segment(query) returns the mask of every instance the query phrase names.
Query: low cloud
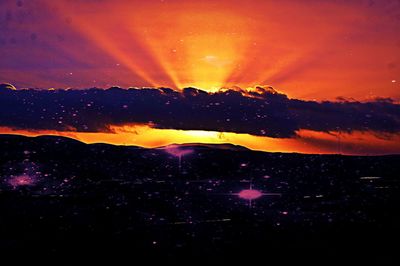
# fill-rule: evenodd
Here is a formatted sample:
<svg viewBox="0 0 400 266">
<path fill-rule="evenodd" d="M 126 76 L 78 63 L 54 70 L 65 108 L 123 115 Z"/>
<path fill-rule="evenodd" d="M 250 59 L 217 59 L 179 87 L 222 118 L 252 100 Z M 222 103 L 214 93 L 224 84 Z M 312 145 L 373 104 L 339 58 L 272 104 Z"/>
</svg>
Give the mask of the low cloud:
<svg viewBox="0 0 400 266">
<path fill-rule="evenodd" d="M 254 90 L 246 91 L 238 89 L 209 93 L 193 88 L 186 88 L 181 93 L 167 88 L 155 89 L 122 89 L 118 88 L 75 90 L 4 90 L 0 91 L 0 126 L 22 129 L 93 132 L 110 132 L 109 125 L 148 124 L 157 128 L 189 130 L 206 130 L 241 133 L 278 138 L 285 138 L 295 136 L 297 130 L 306 129 L 325 132 L 334 131 L 350 132 L 355 131 L 374 131 L 380 133 L 400 133 L 400 105 L 386 99 L 379 99 L 369 102 L 345 101 L 327 102 L 306 101 L 295 99 L 291 99 L 269 87 L 258 87 Z"/>
</svg>

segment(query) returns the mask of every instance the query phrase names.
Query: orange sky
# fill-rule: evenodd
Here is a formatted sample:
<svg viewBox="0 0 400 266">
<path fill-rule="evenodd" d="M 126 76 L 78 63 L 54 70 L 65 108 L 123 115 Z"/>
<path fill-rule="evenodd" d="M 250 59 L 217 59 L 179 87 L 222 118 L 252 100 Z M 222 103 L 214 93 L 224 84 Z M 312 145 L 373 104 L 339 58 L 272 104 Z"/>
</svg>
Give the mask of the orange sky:
<svg viewBox="0 0 400 266">
<path fill-rule="evenodd" d="M 216 144 L 229 143 L 246 147 L 255 150 L 274 152 L 293 152 L 306 153 L 329 154 L 368 155 L 393 154 L 398 153 L 400 149 L 400 135 L 378 135 L 371 132 L 355 132 L 351 134 L 334 132 L 326 133 L 307 130 L 300 130 L 297 137 L 293 138 L 274 138 L 255 136 L 247 134 L 240 134 L 225 132 L 163 129 L 157 129 L 146 126 L 137 126 L 112 126 L 113 133 L 62 132 L 58 131 L 40 130 L 35 131 L 31 130 L 18 130 L 2 127 L 0 127 L 0 131 L 4 134 L 19 134 L 28 136 L 51 135 L 57 135 L 72 138 L 87 143 L 106 143 L 118 145 L 131 145 L 152 148 L 173 144 L 194 143 L 209 143 Z"/>
<path fill-rule="evenodd" d="M 2 4 L 13 19 L 6 22 L 9 39 L 2 47 L 2 62 L 0 66 L 0 81 L 15 83 L 21 86 L 48 87 L 129 86 L 164 86 L 180 88 L 187 86 L 194 86 L 209 90 L 232 86 L 249 87 L 257 84 L 270 85 L 294 98 L 323 100 L 340 96 L 362 100 L 378 96 L 400 99 L 400 36 L 400 4 L 387 0 L 373 2 L 369 1 L 264 1 L 260 0 L 192 1 L 183 0 L 147 1 L 64 1 L 39 0 L 36 5 L 29 2 L 17 8 L 13 0 Z"/>
</svg>

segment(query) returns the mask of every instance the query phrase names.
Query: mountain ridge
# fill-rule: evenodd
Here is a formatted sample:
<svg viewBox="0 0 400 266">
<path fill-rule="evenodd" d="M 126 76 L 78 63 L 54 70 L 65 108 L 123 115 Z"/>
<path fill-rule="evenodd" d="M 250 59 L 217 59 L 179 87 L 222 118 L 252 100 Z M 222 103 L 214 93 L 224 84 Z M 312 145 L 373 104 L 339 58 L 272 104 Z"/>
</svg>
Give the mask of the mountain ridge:
<svg viewBox="0 0 400 266">
<path fill-rule="evenodd" d="M 362 157 L 373 157 L 396 156 L 400 156 L 400 154 L 371 155 L 356 155 L 334 154 L 309 153 L 291 152 L 277 152 L 267 151 L 253 150 L 243 146 L 229 143 L 196 143 L 196 142 L 177 144 L 179 143 L 174 143 L 166 145 L 155 147 L 145 147 L 133 145 L 118 145 L 107 143 L 100 142 L 92 143 L 86 143 L 77 139 L 69 137 L 63 136 L 53 135 L 49 135 L 29 136 L 18 134 L 0 134 L 0 142 L 7 141 L 7 139 L 12 139 L 16 140 L 21 139 L 35 141 L 51 141 L 73 144 L 82 145 L 86 145 L 90 147 L 102 146 L 113 147 L 118 147 L 130 149 L 158 150 L 162 150 L 166 149 L 170 147 L 177 147 L 187 149 L 200 149 L 221 150 L 225 150 L 247 152 L 259 153 L 268 154 L 291 154 L 302 155 L 337 156 Z"/>
</svg>

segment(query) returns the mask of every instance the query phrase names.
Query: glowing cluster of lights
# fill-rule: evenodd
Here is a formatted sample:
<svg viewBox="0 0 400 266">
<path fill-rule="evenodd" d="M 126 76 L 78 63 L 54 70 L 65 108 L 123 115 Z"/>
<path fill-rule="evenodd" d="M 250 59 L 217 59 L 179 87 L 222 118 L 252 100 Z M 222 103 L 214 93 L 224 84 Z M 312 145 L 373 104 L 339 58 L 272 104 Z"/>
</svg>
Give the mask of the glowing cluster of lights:
<svg viewBox="0 0 400 266">
<path fill-rule="evenodd" d="M 37 180 L 36 179 L 35 177 L 27 174 L 20 174 L 22 175 L 11 176 L 7 181 L 9 185 L 15 188 L 17 188 L 23 186 L 31 186 L 35 184 Z"/>
</svg>

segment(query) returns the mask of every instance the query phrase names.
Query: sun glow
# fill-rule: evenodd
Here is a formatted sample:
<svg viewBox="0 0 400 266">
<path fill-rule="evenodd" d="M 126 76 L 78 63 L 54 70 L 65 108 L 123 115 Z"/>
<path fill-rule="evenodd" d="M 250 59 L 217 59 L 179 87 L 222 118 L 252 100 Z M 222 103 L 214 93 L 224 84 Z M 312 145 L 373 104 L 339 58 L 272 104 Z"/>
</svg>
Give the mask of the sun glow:
<svg viewBox="0 0 400 266">
<path fill-rule="evenodd" d="M 87 2 L 61 1 L 48 1 L 48 4 L 70 19 L 74 30 L 80 32 L 82 36 L 96 45 L 123 67 L 129 69 L 132 75 L 142 80 L 141 84 L 158 87 L 163 86 L 179 89 L 186 87 L 195 87 L 210 91 L 225 87 L 239 86 L 243 88 L 260 84 L 272 84 L 280 87 L 288 77 L 308 66 L 310 62 L 303 62 L 305 57 L 312 60 L 319 56 L 314 52 L 342 33 L 342 29 L 333 27 L 331 23 L 337 19 L 334 15 L 318 17 L 318 24 L 313 16 L 304 17 L 301 12 L 306 7 L 297 4 L 289 5 L 256 1 L 251 5 L 244 5 L 239 1 L 171 1 L 167 3 L 156 1 L 130 1 L 122 2 L 106 1 L 99 7 L 93 2 Z M 346 8 L 335 6 L 337 14 L 341 13 L 341 18 L 346 17 L 349 12 Z M 259 10 L 269 11 L 277 8 L 286 14 L 264 13 Z M 293 26 L 306 29 L 305 33 L 294 31 Z M 284 21 L 289 17 L 295 21 L 292 26 Z M 320 6 L 321 10 L 333 8 L 326 4 Z M 292 49 L 294 44 L 297 49 Z"/>
<path fill-rule="evenodd" d="M 291 138 L 274 138 L 227 132 L 188 130 L 162 129 L 153 128 L 147 125 L 126 125 L 122 126 L 110 126 L 112 133 L 98 132 L 94 133 L 82 132 L 41 130 L 37 131 L 33 130 L 21 130 L 4 127 L 0 127 L 0 134 L 19 134 L 29 136 L 52 135 L 62 136 L 76 139 L 85 143 L 105 143 L 117 145 L 131 145 L 152 148 L 176 144 L 198 143 L 211 144 L 230 144 L 239 145 L 250 149 L 271 152 L 297 152 L 301 153 L 342 154 L 384 154 L 397 153 L 400 148 L 400 135 L 396 134 L 388 136 L 388 135 L 381 137 L 372 132 L 362 132 L 344 133 L 330 132 L 326 133 L 307 130 L 301 130 L 297 132 L 298 136 Z"/>
<path fill-rule="evenodd" d="M 276 1 L 254 0 L 164 0 L 100 0 L 81 1 L 61 0 L 40 0 L 36 1 L 24 1 L 23 7 L 15 6 L 16 1 L 0 1 L 0 9 L 22 17 L 8 20 L 0 45 L 3 56 L 0 65 L 0 83 L 12 83 L 18 88 L 87 88 L 96 87 L 107 88 L 115 85 L 122 87 L 169 87 L 175 89 L 194 87 L 210 91 L 233 87 L 252 87 L 256 84 L 269 85 L 279 89 L 292 98 L 311 100 L 332 100 L 340 96 L 361 100 L 372 99 L 376 97 L 399 99 L 399 72 L 398 63 L 400 59 L 398 40 L 399 25 L 394 1 L 371 5 L 366 1 L 311 1 L 298 1 L 288 0 Z"/>
<path fill-rule="evenodd" d="M 74 8 L 74 4 L 70 2 L 58 1 L 56 5 L 63 13 L 67 12 L 76 25 L 76 29 L 125 66 L 151 86 L 166 86 L 174 88 L 182 88 L 192 86 L 207 89 L 224 87 L 230 75 L 243 59 L 244 48 L 248 45 L 250 37 L 250 25 L 247 19 L 228 8 L 215 9 L 215 5 L 201 5 L 194 3 L 181 3 L 177 2 L 166 5 L 161 5 L 150 1 L 139 5 L 124 5 L 110 4 L 106 9 L 96 10 L 96 6 L 91 7 L 95 10 L 88 14 L 81 14 L 81 9 Z M 157 9 L 157 14 L 153 13 Z"/>
</svg>

